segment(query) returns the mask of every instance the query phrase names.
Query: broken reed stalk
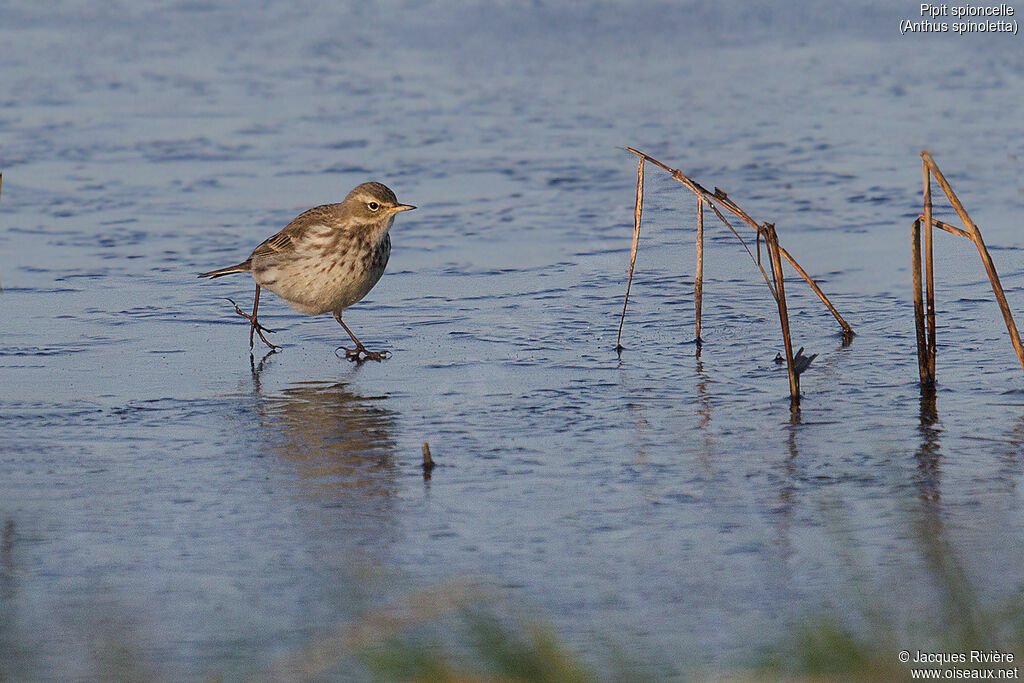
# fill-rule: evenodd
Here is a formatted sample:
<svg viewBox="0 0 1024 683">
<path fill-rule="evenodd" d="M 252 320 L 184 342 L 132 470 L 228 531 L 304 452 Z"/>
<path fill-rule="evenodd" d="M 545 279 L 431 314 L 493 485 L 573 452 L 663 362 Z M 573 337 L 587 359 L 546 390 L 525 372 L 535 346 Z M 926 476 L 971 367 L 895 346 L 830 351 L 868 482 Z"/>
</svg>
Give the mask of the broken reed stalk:
<svg viewBox="0 0 1024 683">
<path fill-rule="evenodd" d="M 773 225 L 767 223 L 763 229 L 767 246 L 772 260 L 777 296 L 776 296 L 783 338 L 791 395 L 791 410 L 798 410 L 800 396 L 799 375 L 794 364 L 793 349 L 789 324 L 780 251 L 777 234 Z"/>
<path fill-rule="evenodd" d="M 923 191 L 924 211 L 915 221 L 912 228 L 912 260 L 915 314 L 920 380 L 923 388 L 933 386 L 935 381 L 935 362 L 936 356 L 933 265 L 931 239 L 931 228 L 935 227 L 971 240 L 977 247 L 1022 369 L 1024 369 L 1024 348 L 994 264 L 977 225 L 973 222 L 932 157 L 927 151 L 922 151 L 923 167 Z M 936 219 L 932 215 L 931 180 L 933 176 L 967 229 L 965 230 Z M 925 272 L 927 279 L 926 287 L 928 295 L 927 330 L 922 299 L 921 250 L 920 230 L 923 223 L 925 230 Z"/>
<path fill-rule="evenodd" d="M 922 273 L 921 246 L 921 225 L 926 219 L 925 214 L 920 214 L 912 226 L 912 252 L 913 294 L 919 377 L 922 387 L 933 387 L 935 382 L 935 368 L 931 361 L 930 342 L 930 336 L 926 330 Z M 933 226 L 955 235 L 972 240 L 971 233 L 932 217 L 930 222 Z"/>
<path fill-rule="evenodd" d="M 984 243 L 980 230 L 971 219 L 939 168 L 927 151 L 922 151 L 921 155 L 927 171 L 931 172 L 947 197 L 950 203 L 970 233 L 970 237 L 978 250 L 988 276 L 1021 366 L 1024 370 L 1024 347 L 1007 301 L 997 272 L 989 252 Z M 925 208 L 930 210 L 930 194 Z"/>
<path fill-rule="evenodd" d="M 634 215 L 634 231 L 626 293 L 618 332 L 617 351 L 622 351 L 621 336 L 635 264 L 642 211 L 644 162 L 649 161 L 668 172 L 697 196 L 697 237 L 696 244 L 697 260 L 694 291 L 696 320 L 696 343 L 699 349 L 702 342 L 701 330 L 703 279 L 704 203 L 708 206 L 739 240 L 762 274 L 778 305 L 791 393 L 791 410 L 799 411 L 799 376 L 816 356 L 802 357 L 802 347 L 794 358 L 785 294 L 782 258 L 786 259 L 810 285 L 842 327 L 844 340 L 851 338 L 854 334 L 852 329 L 813 280 L 794 258 L 779 245 L 777 233 L 773 224 L 759 225 L 718 187 L 713 194 L 680 172 L 635 149 L 625 148 L 639 157 L 636 205 Z M 771 276 L 766 272 L 759 258 L 755 258 L 749 247 L 719 209 L 718 205 L 729 211 L 755 229 L 759 245 L 763 233 L 770 256 L 769 265 Z"/>
<path fill-rule="evenodd" d="M 926 162 L 923 166 L 923 178 L 924 210 L 923 214 L 925 262 L 925 282 L 927 302 L 926 314 L 927 322 L 927 354 L 928 374 L 933 383 L 936 373 L 936 337 L 933 245 L 932 204 L 930 176 Z"/>
<path fill-rule="evenodd" d="M 634 214 L 634 229 L 627 286 L 618 333 L 616 349 L 621 352 L 624 348 L 621 344 L 621 337 L 624 321 L 634 270 L 641 224 L 643 200 L 644 166 L 645 160 L 642 156 L 638 163 L 636 196 Z"/>
<path fill-rule="evenodd" d="M 752 218 L 729 198 L 725 192 L 717 188 L 713 193 L 689 178 L 677 169 L 673 169 L 657 160 L 631 147 L 624 148 L 641 158 L 654 164 L 670 173 L 674 179 L 683 184 L 701 199 L 705 200 L 719 218 L 736 235 L 761 271 L 773 294 L 777 298 L 772 278 L 766 273 L 758 260 L 754 258 L 743 239 L 718 209 L 717 204 L 738 217 L 758 232 L 762 229 Z M 852 328 L 842 318 L 823 292 L 788 252 L 785 257 L 809 284 L 840 324 L 845 338 L 855 336 Z"/>
<path fill-rule="evenodd" d="M 931 221 L 933 226 L 950 233 L 973 241 L 971 234 L 967 231 L 932 217 Z M 924 216 L 923 214 L 918 217 L 918 221 L 924 221 Z"/>
<path fill-rule="evenodd" d="M 683 184 L 695 194 L 700 199 L 704 199 L 715 214 L 737 238 L 741 243 L 751 259 L 759 269 L 770 289 L 775 297 L 773 280 L 764 269 L 759 259 L 755 258 L 746 242 L 738 232 L 710 199 L 714 198 L 723 202 L 723 206 L 746 222 L 757 231 L 760 231 L 760 226 L 741 209 L 729 200 L 724 192 L 717 188 L 713 195 L 704 188 L 684 175 L 677 169 L 673 169 L 657 160 L 631 147 L 626 147 L 625 149 L 641 158 L 652 163 L 669 172 L 675 179 Z"/>
<path fill-rule="evenodd" d="M 925 214 L 920 214 L 912 226 L 912 260 L 914 299 L 915 325 L 918 354 L 919 378 L 922 386 L 933 386 L 935 381 L 935 368 L 930 359 L 932 355 L 930 350 L 929 335 L 926 331 L 923 290 L 921 268 L 921 225 L 926 219 Z M 933 226 L 955 235 L 972 240 L 971 233 L 932 217 L 930 222 Z"/>
<path fill-rule="evenodd" d="M 696 266 L 694 291 L 695 313 L 695 342 L 699 347 L 702 343 L 701 332 L 702 299 L 703 285 L 704 228 L 703 217 L 703 200 L 698 196 L 697 205 L 697 225 L 696 248 Z"/>
<path fill-rule="evenodd" d="M 921 264 L 921 247 L 920 226 L 923 219 L 920 218 L 913 223 L 911 240 L 912 244 L 913 296 L 920 382 L 922 386 L 929 386 L 934 384 L 934 377 L 929 371 L 922 285 Z"/>
<path fill-rule="evenodd" d="M 786 249 L 779 246 L 781 256 L 786 259 L 803 278 L 840 324 L 844 338 L 849 339 L 855 335 L 852 328 L 835 308 L 824 293 L 812 278 L 788 252 Z"/>
<path fill-rule="evenodd" d="M 757 266 L 773 296 L 776 296 L 774 285 L 774 278 L 769 276 L 760 261 L 760 258 L 754 256 L 746 242 L 742 237 L 714 204 L 708 203 L 708 205 L 716 215 L 729 229 L 740 242 L 747 252 L 753 263 Z M 761 230 L 758 226 L 757 231 Z"/>
</svg>

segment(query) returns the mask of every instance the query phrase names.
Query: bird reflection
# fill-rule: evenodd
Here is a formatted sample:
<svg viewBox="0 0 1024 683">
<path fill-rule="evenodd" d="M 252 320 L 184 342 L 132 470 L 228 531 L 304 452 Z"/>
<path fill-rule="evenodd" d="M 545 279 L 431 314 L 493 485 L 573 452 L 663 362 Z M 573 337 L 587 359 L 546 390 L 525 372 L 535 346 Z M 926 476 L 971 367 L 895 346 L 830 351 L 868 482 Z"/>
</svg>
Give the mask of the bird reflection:
<svg viewBox="0 0 1024 683">
<path fill-rule="evenodd" d="M 280 438 L 272 439 L 271 447 L 283 461 L 296 464 L 298 476 L 309 486 L 311 494 L 334 496 L 355 492 L 362 498 L 371 496 L 391 498 L 396 490 L 395 442 L 392 436 L 395 426 L 395 414 L 385 407 L 386 397 L 365 397 L 352 392 L 344 382 L 300 382 L 264 399 L 262 412 L 265 424 L 273 428 Z"/>
<path fill-rule="evenodd" d="M 352 391 L 346 382 L 316 381 L 297 382 L 277 392 L 269 393 L 263 389 L 262 374 L 273 365 L 275 352 L 271 350 L 258 363 L 251 357 L 253 391 L 258 400 L 256 409 L 262 425 L 269 433 L 264 445 L 283 462 L 291 465 L 303 488 L 302 495 L 321 499 L 326 508 L 345 508 L 350 512 L 343 516 L 350 521 L 391 516 L 391 503 L 397 492 L 396 444 L 393 437 L 397 415 L 386 406 L 387 398 L 382 396 L 364 396 Z"/>
</svg>

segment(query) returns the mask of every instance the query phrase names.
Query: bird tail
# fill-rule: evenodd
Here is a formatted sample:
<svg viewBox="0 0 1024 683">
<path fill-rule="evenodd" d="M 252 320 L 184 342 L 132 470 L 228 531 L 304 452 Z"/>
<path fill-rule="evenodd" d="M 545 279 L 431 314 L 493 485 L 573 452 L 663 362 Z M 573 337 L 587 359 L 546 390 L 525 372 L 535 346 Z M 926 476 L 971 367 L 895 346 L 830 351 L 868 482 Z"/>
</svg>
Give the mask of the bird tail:
<svg viewBox="0 0 1024 683">
<path fill-rule="evenodd" d="M 250 272 L 251 268 L 251 264 L 249 260 L 236 265 L 215 270 L 198 275 L 199 278 L 215 278 L 235 273 Z"/>
</svg>

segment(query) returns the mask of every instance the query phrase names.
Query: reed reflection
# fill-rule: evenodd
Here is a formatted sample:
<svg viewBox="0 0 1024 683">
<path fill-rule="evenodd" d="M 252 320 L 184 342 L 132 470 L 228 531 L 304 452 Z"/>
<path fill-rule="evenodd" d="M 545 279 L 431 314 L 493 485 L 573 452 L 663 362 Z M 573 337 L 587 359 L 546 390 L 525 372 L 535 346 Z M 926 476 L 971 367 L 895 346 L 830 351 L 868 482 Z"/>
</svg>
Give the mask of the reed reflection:
<svg viewBox="0 0 1024 683">
<path fill-rule="evenodd" d="M 939 426 L 935 387 L 923 387 L 921 391 L 920 406 L 920 424 L 918 430 L 921 436 L 921 443 L 915 454 L 917 465 L 916 483 L 919 497 L 924 503 L 937 503 L 941 497 L 941 448 L 940 437 L 943 431 Z"/>
<path fill-rule="evenodd" d="M 15 523 L 13 519 L 7 519 L 4 524 L 3 530 L 0 536 L 0 606 L 3 606 L 3 602 L 15 598 L 15 570 L 14 555 Z M 0 608 L 0 612 L 7 611 Z"/>
<path fill-rule="evenodd" d="M 772 512 L 772 523 L 777 535 L 775 548 L 780 559 L 787 560 L 796 554 L 791 540 L 797 506 L 801 503 L 799 495 L 801 483 L 807 477 L 801 462 L 797 437 L 803 426 L 801 411 L 791 411 L 785 444 L 787 453 L 777 467 L 779 471 L 779 478 L 777 483 L 778 501 Z"/>
<path fill-rule="evenodd" d="M 1017 416 L 1007 431 L 1006 447 L 1002 448 L 1001 459 L 1003 464 L 1004 478 L 1010 490 L 1015 490 L 1018 479 L 1024 470 L 1024 421 L 1024 416 Z"/>
<path fill-rule="evenodd" d="M 712 414 L 712 404 L 710 395 L 708 390 L 708 386 L 710 381 L 708 376 L 704 370 L 702 361 L 697 360 L 695 370 L 697 381 L 695 385 L 698 396 L 698 404 L 697 411 L 699 428 L 705 433 L 705 439 L 706 445 L 709 439 L 708 431 L 711 424 Z M 697 357 L 699 358 L 700 345 L 698 345 Z"/>
</svg>

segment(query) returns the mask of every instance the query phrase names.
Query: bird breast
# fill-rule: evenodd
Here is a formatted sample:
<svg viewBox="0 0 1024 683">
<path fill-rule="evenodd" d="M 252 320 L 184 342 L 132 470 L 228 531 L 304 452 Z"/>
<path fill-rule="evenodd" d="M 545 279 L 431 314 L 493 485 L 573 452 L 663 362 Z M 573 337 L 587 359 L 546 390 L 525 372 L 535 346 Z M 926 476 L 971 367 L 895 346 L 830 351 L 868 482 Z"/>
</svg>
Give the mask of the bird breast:
<svg viewBox="0 0 1024 683">
<path fill-rule="evenodd" d="M 341 231 L 324 226 L 317 226 L 307 231 L 300 240 L 293 240 L 294 248 L 290 251 L 266 256 L 254 263 L 253 276 L 257 284 L 275 293 L 291 306 L 302 313 L 311 314 L 340 311 L 363 299 L 384 273 L 391 250 L 390 238 L 385 229 L 381 236 L 370 231 L 360 232 Z"/>
</svg>

